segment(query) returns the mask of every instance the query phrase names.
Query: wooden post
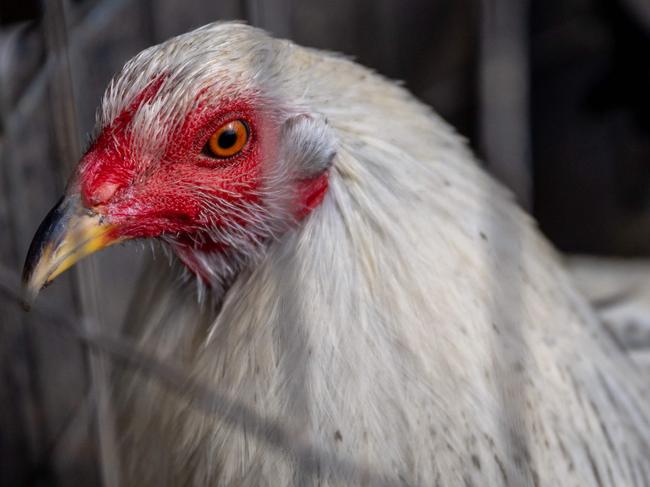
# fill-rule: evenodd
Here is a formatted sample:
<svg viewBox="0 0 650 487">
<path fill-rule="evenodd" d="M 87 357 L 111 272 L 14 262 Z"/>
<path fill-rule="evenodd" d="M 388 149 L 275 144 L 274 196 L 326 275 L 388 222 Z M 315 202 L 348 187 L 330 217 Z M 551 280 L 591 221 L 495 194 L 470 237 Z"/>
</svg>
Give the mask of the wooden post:
<svg viewBox="0 0 650 487">
<path fill-rule="evenodd" d="M 268 31 L 276 37 L 287 38 L 291 38 L 291 22 L 292 0 L 244 0 L 243 6 L 245 16 L 250 23 L 256 27 L 260 27 Z"/>
<path fill-rule="evenodd" d="M 480 134 L 482 147 L 489 170 L 514 192 L 520 205 L 527 209 L 531 206 L 532 198 L 529 108 L 529 66 L 528 19 L 530 0 L 481 0 L 480 90 Z"/>
</svg>

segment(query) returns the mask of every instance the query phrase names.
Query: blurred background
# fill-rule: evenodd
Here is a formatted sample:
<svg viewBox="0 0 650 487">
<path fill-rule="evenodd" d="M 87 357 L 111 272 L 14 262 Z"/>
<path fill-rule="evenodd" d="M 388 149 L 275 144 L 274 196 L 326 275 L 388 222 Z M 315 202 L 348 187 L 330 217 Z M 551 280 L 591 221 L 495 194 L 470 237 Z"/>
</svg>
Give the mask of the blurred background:
<svg viewBox="0 0 650 487">
<path fill-rule="evenodd" d="M 391 78 L 403 81 L 408 88 L 437 111 L 467 138 L 489 170 L 513 190 L 520 204 L 533 213 L 543 231 L 567 256 L 587 255 L 591 257 L 566 257 L 582 289 L 592 300 L 623 345 L 649 364 L 650 266 L 644 260 L 650 248 L 650 0 L 31 0 L 0 2 L 0 305 L 0 486 L 73 486 L 106 484 L 107 433 L 101 431 L 106 398 L 104 383 L 110 364 L 46 322 L 47 316 L 23 312 L 17 304 L 18 276 L 32 235 L 48 209 L 54 204 L 93 127 L 95 109 L 110 78 L 133 55 L 148 46 L 214 20 L 241 19 L 302 44 L 345 53 Z M 88 325 L 118 334 L 140 266 L 151 254 L 131 247 L 105 252 L 63 278 L 42 298 L 67 318 L 94 317 Z"/>
</svg>

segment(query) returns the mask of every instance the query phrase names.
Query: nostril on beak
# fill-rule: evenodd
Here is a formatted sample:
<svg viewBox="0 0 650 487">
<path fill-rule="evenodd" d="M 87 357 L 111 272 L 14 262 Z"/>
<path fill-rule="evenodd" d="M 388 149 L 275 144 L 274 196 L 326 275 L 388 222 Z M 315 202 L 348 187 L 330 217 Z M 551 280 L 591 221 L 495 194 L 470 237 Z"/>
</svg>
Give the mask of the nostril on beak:
<svg viewBox="0 0 650 487">
<path fill-rule="evenodd" d="M 90 202 L 92 206 L 102 205 L 108 202 L 113 196 L 119 188 L 121 186 L 117 183 L 111 182 L 104 182 L 98 186 L 90 196 Z"/>
</svg>

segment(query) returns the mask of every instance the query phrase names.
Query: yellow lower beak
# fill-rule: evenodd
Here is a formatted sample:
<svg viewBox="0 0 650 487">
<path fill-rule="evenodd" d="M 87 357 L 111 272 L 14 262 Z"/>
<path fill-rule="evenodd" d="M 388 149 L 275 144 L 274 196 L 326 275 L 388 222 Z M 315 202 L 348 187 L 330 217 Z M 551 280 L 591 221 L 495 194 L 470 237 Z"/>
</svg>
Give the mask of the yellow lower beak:
<svg viewBox="0 0 650 487">
<path fill-rule="evenodd" d="M 41 289 L 84 257 L 122 240 L 115 236 L 115 226 L 103 222 L 102 217 L 89 211 L 80 204 L 79 196 L 63 198 L 48 214 L 38 229 L 29 249 L 23 271 L 23 282 L 25 293 L 25 300 L 28 305 L 33 301 Z"/>
</svg>

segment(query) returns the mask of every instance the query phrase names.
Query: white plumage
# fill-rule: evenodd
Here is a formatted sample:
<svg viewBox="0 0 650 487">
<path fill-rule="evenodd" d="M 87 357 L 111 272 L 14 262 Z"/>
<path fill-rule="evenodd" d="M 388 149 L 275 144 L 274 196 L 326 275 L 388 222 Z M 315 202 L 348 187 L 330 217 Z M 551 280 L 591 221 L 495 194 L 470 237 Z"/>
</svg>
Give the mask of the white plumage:
<svg viewBox="0 0 650 487">
<path fill-rule="evenodd" d="M 273 212 L 283 209 L 283 177 L 332 163 L 326 200 L 297 226 L 286 224 L 260 230 L 255 246 L 227 259 L 198 255 L 207 273 L 213 277 L 213 297 L 199 305 L 194 289 L 177 286 L 177 269 L 156 265 L 144 278 L 129 333 L 161 358 L 178 361 L 193 378 L 247 404 L 262 417 L 280 422 L 315 451 L 312 468 L 305 468 L 294 455 L 261 441 L 253 426 L 236 427 L 201 411 L 156 383 L 132 374 L 120 376 L 115 385 L 126 484 L 135 486 L 188 485 L 302 485 L 581 486 L 650 486 L 650 411 L 645 378 L 619 349 L 572 286 L 554 251 L 501 187 L 482 171 L 462 140 L 452 129 L 402 88 L 344 58 L 277 40 L 243 24 L 212 24 L 149 49 L 130 62 L 110 86 L 102 106 L 99 129 L 111 123 L 156 74 L 167 73 L 157 96 L 134 116 L 132 131 L 139 151 L 153 157 L 155 145 L 204 97 L 236 99 L 238 92 L 258 92 L 275 118 L 305 114 L 309 121 L 288 139 L 296 143 L 272 161 L 265 195 L 277 199 Z M 317 146 L 301 146 L 299 131 L 310 132 Z M 360 468 L 341 469 L 334 457 Z"/>
</svg>

